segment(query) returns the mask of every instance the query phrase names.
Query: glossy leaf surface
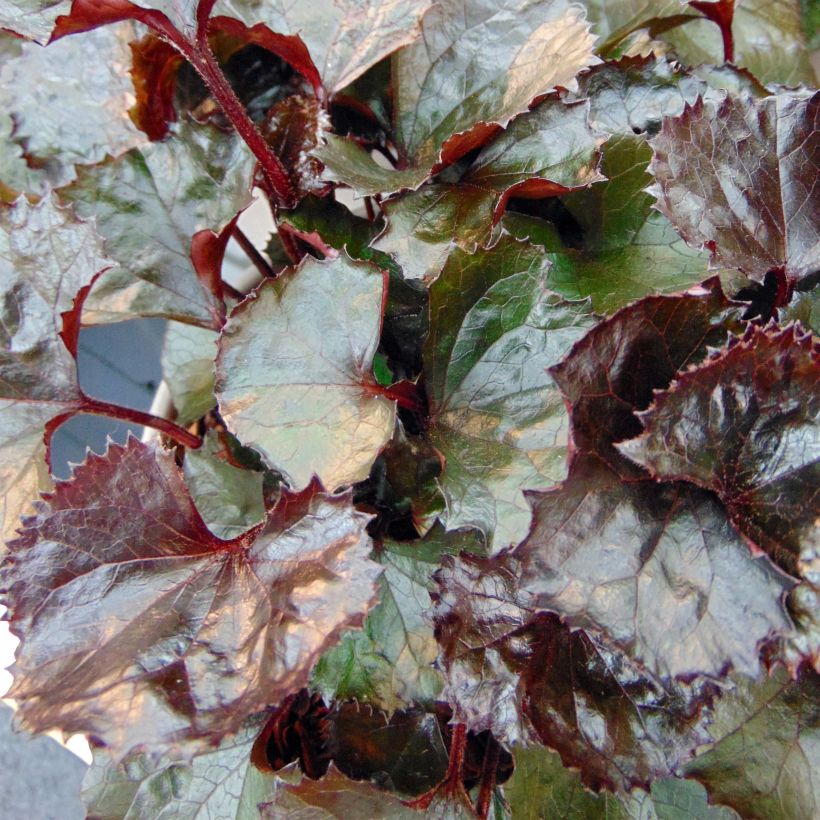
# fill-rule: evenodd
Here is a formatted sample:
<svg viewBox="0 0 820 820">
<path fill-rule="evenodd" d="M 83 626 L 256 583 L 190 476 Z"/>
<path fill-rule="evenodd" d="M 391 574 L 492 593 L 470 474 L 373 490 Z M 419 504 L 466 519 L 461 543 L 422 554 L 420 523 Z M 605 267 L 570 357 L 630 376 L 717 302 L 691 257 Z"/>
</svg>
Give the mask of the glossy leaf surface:
<svg viewBox="0 0 820 820">
<path fill-rule="evenodd" d="M 392 434 L 396 405 L 379 393 L 370 369 L 380 333 L 385 284 L 382 274 L 370 265 L 353 261 L 344 255 L 324 263 L 309 259 L 298 268 L 264 284 L 234 311 L 221 337 L 216 390 L 223 418 L 244 444 L 260 451 L 271 465 L 282 471 L 298 487 L 306 487 L 315 473 L 330 488 L 364 479 L 379 451 Z"/>
<path fill-rule="evenodd" d="M 617 448 L 658 476 L 687 480 L 718 493 L 726 505 L 736 527 L 786 571 L 820 580 L 817 558 L 819 545 L 816 523 L 820 477 L 820 435 L 817 422 L 820 415 L 820 344 L 796 325 L 783 331 L 752 329 L 741 340 L 733 336 L 727 349 L 698 367 L 681 374 L 668 391 L 656 394 L 652 407 L 640 415 L 646 431 L 641 437 Z"/>
<path fill-rule="evenodd" d="M 54 727 L 90 733 L 107 743 L 117 758 L 143 743 L 154 753 L 190 754 L 238 730 L 245 718 L 303 685 L 316 658 L 337 640 L 341 630 L 360 624 L 375 596 L 375 581 L 382 569 L 368 559 L 367 516 L 354 511 L 347 496 L 325 496 L 315 483 L 300 495 L 284 494 L 261 527 L 232 542 L 215 539 L 197 512 L 172 457 L 131 439 L 125 447 L 111 445 L 105 457 L 93 456 L 41 503 L 13 546 L 2 575 L 12 629 L 24 636 L 15 664 L 13 696 L 20 699 L 24 723 L 40 731 Z"/>
<path fill-rule="evenodd" d="M 531 517 L 521 489 L 548 486 L 565 476 L 568 432 L 567 412 L 559 392 L 546 369 L 561 360 L 594 322 L 587 304 L 566 302 L 549 290 L 549 268 L 538 248 L 505 235 L 491 250 L 471 255 L 456 251 L 430 291 L 431 330 L 425 347 L 426 381 L 431 414 L 430 441 L 440 450 L 447 464 L 440 481 L 447 503 L 447 528 L 471 526 L 481 529 L 494 551 L 523 538 Z"/>
<path fill-rule="evenodd" d="M 100 280 L 86 303 L 93 321 L 116 321 L 136 315 L 160 316 L 218 329 L 222 311 L 221 301 L 215 294 L 214 271 L 201 264 L 198 269 L 192 256 L 192 238 L 203 231 L 219 232 L 249 203 L 254 161 L 249 149 L 235 136 L 220 131 L 214 127 L 183 123 L 176 134 L 163 142 L 155 143 L 79 171 L 77 181 L 60 191 L 61 199 L 72 204 L 81 217 L 95 218 L 97 227 L 104 239 L 106 251 L 116 260 L 119 266 Z"/>
<path fill-rule="evenodd" d="M 113 264 L 102 251 L 102 243 L 92 224 L 78 220 L 49 196 L 33 207 L 22 197 L 14 206 L 0 210 L 0 288 L 2 292 L 2 351 L 0 355 L 0 383 L 3 389 L 0 404 L 0 486 L 3 542 L 14 536 L 20 516 L 48 483 L 44 440 L 45 426 L 56 418 L 77 408 L 81 399 L 74 358 L 79 316 L 64 322 L 64 315 L 74 308 L 74 300 L 80 290 L 89 286 L 96 275 Z M 76 326 L 67 338 L 60 336 L 73 322 Z"/>
<path fill-rule="evenodd" d="M 761 100 L 728 97 L 721 102 L 699 101 L 676 119 L 666 120 L 660 134 L 652 142 L 654 155 L 651 167 L 657 181 L 652 190 L 658 198 L 658 207 L 672 222 L 691 246 L 711 248 L 715 263 L 740 269 L 759 282 L 769 269 L 782 268 L 795 281 L 816 272 L 820 253 L 820 197 L 817 190 L 816 158 L 820 144 L 818 121 L 820 94 L 784 93 Z"/>
</svg>

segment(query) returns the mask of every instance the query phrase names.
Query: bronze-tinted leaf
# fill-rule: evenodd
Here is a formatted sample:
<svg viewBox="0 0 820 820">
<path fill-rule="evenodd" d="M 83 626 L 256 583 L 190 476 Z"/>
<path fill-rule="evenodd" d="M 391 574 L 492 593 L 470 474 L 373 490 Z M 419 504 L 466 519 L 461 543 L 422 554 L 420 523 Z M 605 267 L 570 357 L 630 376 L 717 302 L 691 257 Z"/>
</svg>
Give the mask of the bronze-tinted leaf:
<svg viewBox="0 0 820 820">
<path fill-rule="evenodd" d="M 345 629 L 360 624 L 375 598 L 375 582 L 382 568 L 368 559 L 367 516 L 354 511 L 347 495 L 326 496 L 315 482 L 298 496 L 285 492 L 262 525 L 231 541 L 220 541 L 210 533 L 195 508 L 172 457 L 131 439 L 125 447 L 111 445 L 105 457 L 94 455 L 42 502 L 11 549 L 1 577 L 12 628 L 22 639 L 14 669 L 13 696 L 18 699 L 23 722 L 39 731 L 55 728 L 88 733 L 104 741 L 118 758 L 142 743 L 155 755 L 167 752 L 191 754 L 237 730 L 247 717 L 305 684 L 314 663 Z"/>
<path fill-rule="evenodd" d="M 717 265 L 739 268 L 751 278 L 761 282 L 770 269 L 783 269 L 792 280 L 800 280 L 817 272 L 820 255 L 820 195 L 817 168 L 820 145 L 820 93 L 793 92 L 760 99 L 727 96 L 721 101 L 699 100 L 679 117 L 665 120 L 662 131 L 651 143 L 654 153 L 651 169 L 657 181 L 651 190 L 658 199 L 657 207 L 667 216 L 690 245 L 709 248 Z"/>
<path fill-rule="evenodd" d="M 717 493 L 724 502 L 736 527 L 786 571 L 820 584 L 820 537 L 816 522 L 820 494 L 820 342 L 794 324 L 785 330 L 750 328 L 743 338 L 733 337 L 726 348 L 697 367 L 682 373 L 668 390 L 656 394 L 651 408 L 639 414 L 646 430 L 642 436 L 617 448 L 661 479 L 685 479 Z"/>
<path fill-rule="evenodd" d="M 663 297 L 648 297 L 625 308 L 597 326 L 574 346 L 569 356 L 551 371 L 570 407 L 573 446 L 576 452 L 596 454 L 626 477 L 643 474 L 614 448 L 614 443 L 641 433 L 641 425 L 633 411 L 647 408 L 653 399 L 653 390 L 666 388 L 678 371 L 706 356 L 707 347 L 721 345 L 727 337 L 729 330 L 738 326 L 742 306 L 731 303 L 723 294 L 717 279 L 713 278 L 700 287 L 682 295 Z"/>
</svg>

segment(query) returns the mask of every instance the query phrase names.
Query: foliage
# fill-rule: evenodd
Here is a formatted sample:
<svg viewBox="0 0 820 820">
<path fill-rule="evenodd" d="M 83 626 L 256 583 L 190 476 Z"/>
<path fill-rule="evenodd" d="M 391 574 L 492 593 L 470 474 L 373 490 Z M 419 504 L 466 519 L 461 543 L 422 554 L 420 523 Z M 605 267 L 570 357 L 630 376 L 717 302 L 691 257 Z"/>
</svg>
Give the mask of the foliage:
<svg viewBox="0 0 820 820">
<path fill-rule="evenodd" d="M 315 0 L 0 0 L 0 311 L 0 483 L 4 539 L 0 586 L 12 631 L 22 639 L 13 670 L 18 724 L 30 731 L 86 732 L 96 751 L 82 792 L 90 818 L 507 818 L 806 818 L 820 814 L 820 505 L 820 304 L 820 98 L 805 37 L 815 38 L 816 13 L 796 0 L 439 0 Z M 75 361 L 81 326 L 150 315 L 170 320 L 162 364 L 174 404 L 174 421 L 94 399 L 81 390 Z M 90 411 L 158 428 L 155 443 L 111 444 L 56 485 L 49 475 L 51 435 L 68 417 Z M 269 202 L 277 228 L 266 248 L 255 248 L 236 226 L 255 189 Z M 234 237 L 264 278 L 250 294 L 221 281 L 223 255 Z"/>
</svg>

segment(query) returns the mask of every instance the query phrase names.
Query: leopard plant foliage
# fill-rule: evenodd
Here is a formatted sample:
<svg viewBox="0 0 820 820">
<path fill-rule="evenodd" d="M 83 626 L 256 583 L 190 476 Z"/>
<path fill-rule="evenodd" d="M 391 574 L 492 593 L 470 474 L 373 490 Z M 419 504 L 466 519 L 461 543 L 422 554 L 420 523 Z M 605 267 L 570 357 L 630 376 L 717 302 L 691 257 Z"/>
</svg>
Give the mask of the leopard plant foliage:
<svg viewBox="0 0 820 820">
<path fill-rule="evenodd" d="M 818 39 L 798 0 L 586 0 L 0 0 L 0 263 L 3 349 L 0 355 L 0 491 L 4 540 L 0 587 L 11 631 L 21 639 L 12 671 L 19 727 L 88 735 L 95 753 L 82 790 L 89 818 L 662 818 L 801 820 L 820 815 L 820 384 L 820 186 L 820 96 L 807 43 Z M 174 404 L 172 418 L 159 418 L 86 395 L 76 372 L 82 326 L 151 316 L 169 320 L 162 365 Z M 153 440 L 111 443 L 58 482 L 50 476 L 52 433 L 77 413 L 98 413 L 158 428 Z M 257 248 L 237 225 L 254 197 L 268 200 L 277 230 Z M 222 281 L 228 241 L 241 246 L 260 276 L 247 293 Z"/>
</svg>

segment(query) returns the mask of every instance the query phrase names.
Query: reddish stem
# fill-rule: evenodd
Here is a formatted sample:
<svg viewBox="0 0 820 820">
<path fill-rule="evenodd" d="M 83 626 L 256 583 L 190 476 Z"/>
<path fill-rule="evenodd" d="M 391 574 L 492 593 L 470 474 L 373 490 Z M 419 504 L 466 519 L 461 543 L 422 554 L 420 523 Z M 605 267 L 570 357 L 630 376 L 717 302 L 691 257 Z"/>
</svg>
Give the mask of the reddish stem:
<svg viewBox="0 0 820 820">
<path fill-rule="evenodd" d="M 487 817 L 496 783 L 496 779 L 501 747 L 494 737 L 490 736 L 483 760 L 480 789 L 476 804 L 476 812 L 482 820 Z"/>
<path fill-rule="evenodd" d="M 271 149 L 251 119 L 221 70 L 210 48 L 207 38 L 207 27 L 203 25 L 195 42 L 191 42 L 180 35 L 174 37 L 170 40 L 200 75 L 211 93 L 240 136 L 248 146 L 258 161 L 280 205 L 290 208 L 296 204 L 291 182 L 281 162 Z M 167 31 L 162 33 L 167 38 Z"/>
<path fill-rule="evenodd" d="M 467 729 L 465 724 L 459 723 L 453 727 L 449 756 L 448 769 L 444 781 L 445 787 L 455 788 L 461 786 L 462 773 L 467 742 Z"/>
<path fill-rule="evenodd" d="M 276 276 L 274 271 L 259 251 L 253 244 L 247 236 L 237 225 L 233 231 L 233 237 L 254 265 L 263 278 L 272 278 Z"/>
<path fill-rule="evenodd" d="M 74 413 L 86 413 L 111 417 L 119 420 L 153 428 L 168 436 L 178 443 L 192 449 L 198 449 L 203 441 L 197 436 L 168 420 L 144 412 L 114 404 L 83 395 L 82 403 Z"/>
<path fill-rule="evenodd" d="M 702 0 L 690 0 L 690 5 L 716 24 L 721 30 L 725 62 L 734 62 L 734 46 L 732 30 L 734 7 L 734 0 L 719 0 L 719 2 L 702 2 Z"/>
<path fill-rule="evenodd" d="M 372 200 L 370 196 L 364 197 L 364 202 L 368 220 L 371 222 L 375 221 L 376 218 Z"/>
</svg>

